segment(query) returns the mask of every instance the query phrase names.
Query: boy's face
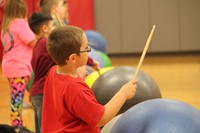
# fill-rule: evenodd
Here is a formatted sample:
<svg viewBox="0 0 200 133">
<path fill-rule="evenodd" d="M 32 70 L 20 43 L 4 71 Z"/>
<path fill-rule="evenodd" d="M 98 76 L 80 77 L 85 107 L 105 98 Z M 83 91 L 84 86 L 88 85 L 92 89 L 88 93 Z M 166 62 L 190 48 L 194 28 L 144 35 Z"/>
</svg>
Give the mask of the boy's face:
<svg viewBox="0 0 200 133">
<path fill-rule="evenodd" d="M 82 39 L 83 37 L 83 42 L 80 48 L 80 53 L 79 58 L 80 56 L 79 60 L 80 64 L 78 65 L 81 66 L 86 65 L 88 58 L 88 51 L 89 53 L 91 49 L 89 45 L 88 46 L 88 41 L 86 36 L 84 32 Z"/>
<path fill-rule="evenodd" d="M 68 5 L 67 0 L 59 0 L 58 5 L 55 6 L 55 10 L 60 19 L 63 20 L 68 19 Z"/>
<path fill-rule="evenodd" d="M 48 36 L 55 27 L 54 26 L 53 20 L 51 21 L 49 21 L 47 27 L 48 31 L 47 35 L 48 33 Z"/>
<path fill-rule="evenodd" d="M 43 32 L 47 38 L 48 36 L 54 28 L 54 26 L 53 19 L 52 21 L 48 21 L 48 23 L 44 25 L 43 26 Z"/>
</svg>

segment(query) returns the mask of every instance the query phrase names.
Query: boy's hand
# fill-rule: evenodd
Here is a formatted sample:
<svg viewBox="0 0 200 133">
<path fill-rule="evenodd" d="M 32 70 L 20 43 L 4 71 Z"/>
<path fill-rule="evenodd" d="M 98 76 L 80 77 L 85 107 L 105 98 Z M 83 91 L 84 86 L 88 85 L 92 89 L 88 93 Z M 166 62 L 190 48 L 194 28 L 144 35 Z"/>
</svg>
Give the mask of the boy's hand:
<svg viewBox="0 0 200 133">
<path fill-rule="evenodd" d="M 80 77 L 84 79 L 85 79 L 88 74 L 88 71 L 85 65 L 84 66 L 77 68 L 77 72 Z"/>
<path fill-rule="evenodd" d="M 136 86 L 137 81 L 136 80 L 132 80 L 122 86 L 120 90 L 120 92 L 123 96 L 124 94 L 124 96 L 127 100 L 132 98 L 135 94 L 136 93 L 137 85 Z"/>
<path fill-rule="evenodd" d="M 99 62 L 95 60 L 93 60 L 93 63 L 92 68 L 97 71 L 101 70 L 100 69 Z"/>
</svg>

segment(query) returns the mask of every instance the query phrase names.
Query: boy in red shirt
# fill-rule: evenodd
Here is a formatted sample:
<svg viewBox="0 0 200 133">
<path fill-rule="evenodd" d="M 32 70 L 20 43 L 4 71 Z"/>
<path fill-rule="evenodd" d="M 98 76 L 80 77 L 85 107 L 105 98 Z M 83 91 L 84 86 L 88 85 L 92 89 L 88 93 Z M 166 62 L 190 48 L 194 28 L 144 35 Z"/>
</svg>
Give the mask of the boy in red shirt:
<svg viewBox="0 0 200 133">
<path fill-rule="evenodd" d="M 53 19 L 51 15 L 39 12 L 38 13 L 34 12 L 29 19 L 29 26 L 33 32 L 34 32 L 37 37 L 38 40 L 34 48 L 33 49 L 33 54 L 32 58 L 31 63 L 33 69 L 34 75 L 34 79 L 32 85 L 30 89 L 30 98 L 34 111 L 35 131 L 37 133 L 41 133 L 41 123 L 42 111 L 43 93 L 45 77 L 47 73 L 52 66 L 56 65 L 54 61 L 52 59 L 47 51 L 46 44 L 47 39 L 49 34 L 54 28 L 53 23 Z M 87 69 L 85 68 L 78 68 L 77 71 L 83 71 L 80 69 Z"/>
<path fill-rule="evenodd" d="M 65 26 L 54 29 L 49 36 L 47 43 L 47 49 L 50 55 L 54 61 L 57 65 L 51 68 L 47 75 L 45 82 L 44 91 L 43 107 L 42 118 L 42 133 L 68 133 L 72 132 L 81 133 L 100 133 L 100 128 L 104 125 L 116 115 L 126 100 L 131 98 L 135 95 L 136 89 L 136 81 L 132 80 L 127 83 L 123 86 L 121 88 L 106 105 L 102 105 L 98 103 L 93 92 L 87 85 L 84 81 L 77 73 L 76 68 L 86 65 L 88 58 L 88 54 L 91 50 L 88 44 L 88 41 L 84 32 L 80 28 L 72 26 Z"/>
</svg>

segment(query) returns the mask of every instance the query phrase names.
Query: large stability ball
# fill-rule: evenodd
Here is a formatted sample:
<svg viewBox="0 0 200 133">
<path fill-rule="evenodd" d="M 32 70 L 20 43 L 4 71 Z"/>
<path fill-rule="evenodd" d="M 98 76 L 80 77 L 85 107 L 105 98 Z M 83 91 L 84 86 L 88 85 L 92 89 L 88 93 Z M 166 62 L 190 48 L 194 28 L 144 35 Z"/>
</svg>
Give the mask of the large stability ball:
<svg viewBox="0 0 200 133">
<path fill-rule="evenodd" d="M 100 33 L 96 31 L 92 30 L 86 30 L 85 33 L 90 44 L 90 46 L 96 50 L 98 50 L 106 53 L 107 42 L 104 36 Z"/>
<path fill-rule="evenodd" d="M 120 118 L 123 113 L 121 114 L 120 114 L 111 119 L 101 130 L 101 133 L 110 133 L 111 130 L 116 121 Z"/>
<path fill-rule="evenodd" d="M 103 105 L 107 103 L 119 90 L 123 85 L 132 79 L 135 72 L 135 68 L 127 66 L 123 66 L 119 67 L 115 67 L 112 69 L 103 74 L 93 83 L 92 88 L 97 99 L 99 103 Z M 119 113 L 123 113 L 124 112 L 131 107 L 136 104 L 143 101 L 156 98 L 160 98 L 161 96 L 161 94 L 158 86 L 154 80 L 148 75 L 145 73 L 146 72 L 140 71 L 138 75 L 137 81 L 137 88 L 136 95 L 131 99 L 127 101 L 126 102 L 123 106 L 119 112 Z"/>
<path fill-rule="evenodd" d="M 111 60 L 110 59 L 106 53 L 99 51 L 97 51 L 97 52 L 102 59 L 104 63 L 105 68 L 106 67 L 108 67 L 112 66 Z"/>
<path fill-rule="evenodd" d="M 110 133 L 199 133 L 200 131 L 200 111 L 189 105 L 185 103 L 176 100 L 164 99 L 155 99 L 151 100 L 145 101 L 136 105 L 125 112 L 115 123 L 112 128 Z"/>
<path fill-rule="evenodd" d="M 91 88 L 93 84 L 100 75 L 99 75 L 97 71 L 93 71 L 92 73 L 88 75 L 85 79 L 85 83 Z M 105 68 L 100 68 L 99 72 L 101 75 L 106 72 L 110 70 L 111 69 L 113 69 L 113 67 L 103 67 Z"/>
</svg>

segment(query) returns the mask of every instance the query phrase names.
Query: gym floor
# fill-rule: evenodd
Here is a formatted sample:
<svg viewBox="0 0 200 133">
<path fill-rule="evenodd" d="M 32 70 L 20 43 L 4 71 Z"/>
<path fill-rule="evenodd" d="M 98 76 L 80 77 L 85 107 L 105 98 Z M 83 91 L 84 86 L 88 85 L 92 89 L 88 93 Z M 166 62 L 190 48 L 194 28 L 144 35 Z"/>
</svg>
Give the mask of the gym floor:
<svg viewBox="0 0 200 133">
<path fill-rule="evenodd" d="M 199 86 L 200 78 L 200 53 L 193 53 L 171 54 L 147 54 L 143 62 L 141 69 L 153 78 L 158 85 L 160 89 L 163 98 L 176 99 L 187 103 L 195 108 L 200 109 L 200 97 L 199 99 L 200 91 L 200 84 Z M 2 75 L 2 71 L 0 68 L 0 124 L 10 124 L 10 120 L 9 113 L 10 109 L 9 104 L 10 96 L 10 92 L 7 80 Z M 136 68 L 140 58 L 140 55 L 109 55 L 113 66 L 131 66 Z M 34 125 L 33 112 L 32 108 L 24 108 L 23 113 L 24 125 L 31 130 L 34 131 Z M 29 93 L 26 91 L 24 101 L 30 105 L 29 98 Z"/>
</svg>

